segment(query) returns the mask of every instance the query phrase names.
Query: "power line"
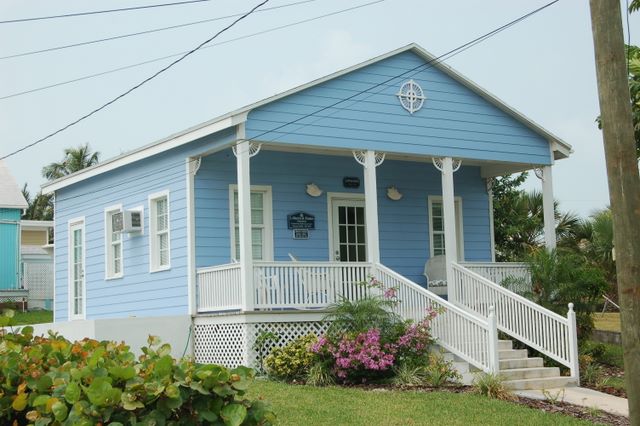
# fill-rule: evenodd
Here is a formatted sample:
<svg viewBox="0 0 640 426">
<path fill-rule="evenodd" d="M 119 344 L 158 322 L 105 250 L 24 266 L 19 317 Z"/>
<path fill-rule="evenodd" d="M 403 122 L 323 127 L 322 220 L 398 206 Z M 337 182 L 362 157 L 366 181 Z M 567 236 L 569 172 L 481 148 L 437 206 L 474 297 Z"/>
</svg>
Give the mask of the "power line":
<svg viewBox="0 0 640 426">
<path fill-rule="evenodd" d="M 55 83 L 2 96 L 0 96 L 0 100 L 4 100 L 53 88 L 117 72 L 176 57 L 184 54 L 188 52 L 186 51 L 176 53 L 112 69 L 60 82 Z M 376 0 L 314 17 L 275 27 L 220 42 L 205 46 L 200 50 L 203 50 L 269 33 L 336 15 L 366 7 L 386 1 L 387 0 Z"/>
<path fill-rule="evenodd" d="M 74 121 L 38 140 L 22 147 L 0 158 L 2 160 L 14 155 L 38 144 L 75 125 L 114 103 L 155 78 L 200 49 L 214 39 L 231 28 L 236 24 L 250 15 L 260 7 L 271 0 L 263 0 L 247 12 L 219 31 L 211 37 L 166 66 L 132 87 L 101 106 L 82 116 Z"/>
<path fill-rule="evenodd" d="M 354 97 L 358 95 L 363 94 L 382 85 L 386 85 L 391 80 L 403 77 L 407 74 L 413 75 L 417 73 L 433 67 L 439 63 L 465 51 L 498 33 L 537 13 L 558 2 L 560 0 L 555 0 L 508 23 L 451 50 L 442 55 L 427 62 L 390 78 L 367 89 L 359 91 L 354 95 L 339 101 L 328 107 L 330 108 Z M 126 180 L 121 180 L 117 183 L 112 185 L 108 185 L 94 190 L 64 198 L 65 201 L 81 197 L 89 194 L 93 194 L 127 184 L 155 174 L 153 171 L 147 174 Z M 275 131 L 288 125 L 293 124 L 305 118 L 319 113 L 328 108 L 322 108 L 295 120 L 290 121 L 282 125 L 246 140 L 251 142 L 264 135 Z M 165 171 L 178 167 L 185 167 L 185 160 L 180 160 L 175 163 L 163 166 Z M 362 99 L 354 100 L 350 106 L 368 99 L 368 97 Z M 297 130 L 314 123 L 308 123 L 300 126 Z M 336 112 L 319 118 L 319 120 L 330 116 Z M 350 107 L 344 107 L 337 110 L 343 110 Z M 287 132 L 282 135 L 293 133 L 294 132 Z M 369 95 L 372 96 L 377 93 L 373 93 Z M 169 176 L 175 176 L 175 174 Z"/>
<path fill-rule="evenodd" d="M 47 48 L 8 55 L 0 57 L 0 60 L 22 57 L 43 53 L 61 50 L 88 45 L 148 34 L 175 29 L 232 18 L 243 16 L 243 12 L 229 15 L 191 22 L 153 29 L 103 38 Z M 255 12 L 264 12 L 299 5 L 316 1 L 317 0 L 304 0 L 296 2 L 262 9 Z"/>
<path fill-rule="evenodd" d="M 109 13 L 130 11 L 137 10 L 156 8 L 189 4 L 195 3 L 208 2 L 213 0 L 183 0 L 185 1 L 147 5 L 113 9 L 80 12 L 46 16 L 39 17 L 23 18 L 0 21 L 0 24 L 22 23 L 25 22 L 46 20 L 53 19 L 74 17 L 98 14 L 105 14 Z"/>
</svg>

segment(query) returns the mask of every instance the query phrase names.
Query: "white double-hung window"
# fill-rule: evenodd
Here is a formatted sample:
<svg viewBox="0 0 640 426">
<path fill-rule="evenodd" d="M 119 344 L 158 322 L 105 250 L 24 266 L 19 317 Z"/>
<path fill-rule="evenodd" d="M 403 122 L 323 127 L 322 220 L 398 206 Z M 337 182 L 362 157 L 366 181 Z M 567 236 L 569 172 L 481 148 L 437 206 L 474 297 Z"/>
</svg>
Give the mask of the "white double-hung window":
<svg viewBox="0 0 640 426">
<path fill-rule="evenodd" d="M 251 186 L 251 230 L 252 254 L 254 260 L 273 260 L 273 253 L 272 204 L 272 198 L 271 187 L 267 186 Z M 230 189 L 231 231 L 231 247 L 232 259 L 240 260 L 239 214 L 238 211 L 238 193 L 236 185 L 232 185 Z"/>
<path fill-rule="evenodd" d="M 149 236 L 150 246 L 150 271 L 153 272 L 165 270 L 170 268 L 170 238 L 169 191 L 165 191 L 149 196 L 150 228 Z"/>
<path fill-rule="evenodd" d="M 428 199 L 429 221 L 430 253 L 430 257 L 446 254 L 444 223 L 445 220 L 442 199 L 440 196 L 430 196 Z M 458 260 L 464 260 L 464 246 L 461 199 L 456 196 L 454 201 L 455 207 L 456 229 Z"/>
<path fill-rule="evenodd" d="M 123 218 L 123 210 L 121 204 L 105 208 L 105 279 L 111 279 L 123 277 L 123 247 L 122 234 L 120 231 Z"/>
</svg>

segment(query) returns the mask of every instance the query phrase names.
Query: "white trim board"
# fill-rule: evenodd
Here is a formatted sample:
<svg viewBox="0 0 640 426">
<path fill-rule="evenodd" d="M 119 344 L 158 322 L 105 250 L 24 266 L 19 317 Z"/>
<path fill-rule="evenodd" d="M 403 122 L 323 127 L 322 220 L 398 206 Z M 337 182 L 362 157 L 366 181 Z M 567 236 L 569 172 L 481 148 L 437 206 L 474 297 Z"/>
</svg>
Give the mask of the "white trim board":
<svg viewBox="0 0 640 426">
<path fill-rule="evenodd" d="M 183 131 L 91 167 L 42 185 L 43 194 L 47 194 L 83 180 L 174 148 L 208 135 L 245 122 L 251 110 L 312 87 L 406 51 L 410 51 L 418 55 L 427 62 L 434 62 L 433 66 L 468 88 L 498 108 L 543 137 L 549 142 L 552 153 L 551 159 L 567 158 L 572 152 L 572 147 L 568 144 L 541 126 L 514 109 L 501 100 L 442 62 L 435 61 L 435 56 L 416 44 L 412 43 L 363 62 L 341 70 L 246 106 L 190 128 Z"/>
</svg>

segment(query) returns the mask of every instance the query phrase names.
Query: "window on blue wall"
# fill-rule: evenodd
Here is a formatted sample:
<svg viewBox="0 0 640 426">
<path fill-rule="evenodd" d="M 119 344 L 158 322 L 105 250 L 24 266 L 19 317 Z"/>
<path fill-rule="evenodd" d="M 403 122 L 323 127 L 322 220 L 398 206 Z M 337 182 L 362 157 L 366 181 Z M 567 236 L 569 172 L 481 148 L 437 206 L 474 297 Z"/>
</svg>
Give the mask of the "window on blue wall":
<svg viewBox="0 0 640 426">
<path fill-rule="evenodd" d="M 105 279 L 119 278 L 123 276 L 123 251 L 122 234 L 118 229 L 118 225 L 122 220 L 122 205 L 105 208 L 105 250 L 106 254 L 105 259 Z"/>
<path fill-rule="evenodd" d="M 445 255 L 446 251 L 444 224 L 445 221 L 442 201 L 442 197 L 431 196 L 428 198 L 429 214 L 430 250 L 430 257 L 441 255 Z M 464 260 L 464 247 L 461 200 L 459 197 L 455 197 L 455 204 L 456 229 L 457 239 L 457 244 L 458 260 Z"/>
<path fill-rule="evenodd" d="M 252 187 L 251 192 L 251 219 L 252 227 L 251 231 L 252 249 L 253 260 L 272 260 L 273 256 L 272 251 L 272 222 L 271 199 L 271 191 L 270 187 Z M 233 185 L 232 190 L 233 195 L 232 212 L 233 221 L 232 226 L 232 257 L 237 260 L 240 260 L 239 220 L 238 207 L 238 195 L 237 188 Z"/>
<path fill-rule="evenodd" d="M 153 272 L 170 269 L 170 236 L 169 193 L 166 191 L 161 193 L 151 195 L 149 198 L 150 222 L 150 230 L 149 234 L 150 244 L 150 271 Z"/>
</svg>

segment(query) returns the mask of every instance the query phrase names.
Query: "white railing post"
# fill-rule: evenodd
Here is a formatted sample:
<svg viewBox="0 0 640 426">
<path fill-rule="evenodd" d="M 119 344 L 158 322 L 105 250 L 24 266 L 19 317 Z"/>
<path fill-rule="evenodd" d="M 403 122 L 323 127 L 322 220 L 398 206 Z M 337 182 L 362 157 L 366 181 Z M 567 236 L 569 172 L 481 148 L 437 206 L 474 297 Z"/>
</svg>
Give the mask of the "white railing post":
<svg viewBox="0 0 640 426">
<path fill-rule="evenodd" d="M 366 245 L 367 251 L 367 261 L 374 264 L 380 262 L 379 238 L 378 213 L 377 184 L 376 169 L 384 160 L 384 154 L 370 150 L 365 151 L 354 151 L 353 154 L 357 162 L 363 166 L 364 172 L 365 200 Z"/>
<path fill-rule="evenodd" d="M 580 383 L 579 359 L 578 350 L 578 343 L 576 321 L 576 316 L 573 303 L 569 303 L 567 315 L 568 323 L 568 333 L 571 371 L 571 375 L 578 386 Z"/>
<path fill-rule="evenodd" d="M 495 313 L 495 309 L 493 305 L 489 307 L 488 324 L 488 337 L 489 341 L 488 343 L 490 366 L 490 372 L 494 374 L 498 374 L 500 370 L 499 365 L 498 338 L 497 319 Z"/>
<path fill-rule="evenodd" d="M 254 274 L 252 252 L 252 243 L 250 189 L 250 162 L 252 142 L 244 140 L 245 134 L 244 123 L 238 124 L 237 136 L 239 141 L 233 150 L 237 160 L 238 213 L 240 262 L 241 268 L 241 281 L 243 300 L 243 310 L 250 311 L 254 309 L 254 289 L 253 280 Z"/>
<path fill-rule="evenodd" d="M 556 248 L 555 212 L 553 191 L 552 168 L 551 166 L 544 166 L 541 170 L 540 175 L 536 174 L 542 181 L 543 205 L 544 233 L 545 245 L 548 251 Z"/>
</svg>

